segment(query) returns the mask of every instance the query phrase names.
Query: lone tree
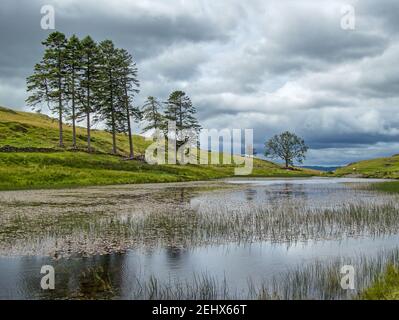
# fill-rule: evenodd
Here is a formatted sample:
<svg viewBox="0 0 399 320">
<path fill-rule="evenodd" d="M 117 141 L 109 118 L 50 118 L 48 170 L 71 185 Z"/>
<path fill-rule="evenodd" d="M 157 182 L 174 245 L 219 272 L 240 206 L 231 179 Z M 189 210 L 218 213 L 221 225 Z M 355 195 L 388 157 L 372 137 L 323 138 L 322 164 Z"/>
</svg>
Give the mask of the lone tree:
<svg viewBox="0 0 399 320">
<path fill-rule="evenodd" d="M 309 148 L 305 144 L 304 140 L 293 133 L 286 131 L 279 135 L 273 136 L 270 140 L 265 143 L 265 156 L 269 158 L 281 158 L 285 163 L 285 168 L 288 169 L 289 165 L 293 165 L 294 160 L 299 161 L 297 162 L 302 163 L 305 158 L 305 154 Z"/>
</svg>

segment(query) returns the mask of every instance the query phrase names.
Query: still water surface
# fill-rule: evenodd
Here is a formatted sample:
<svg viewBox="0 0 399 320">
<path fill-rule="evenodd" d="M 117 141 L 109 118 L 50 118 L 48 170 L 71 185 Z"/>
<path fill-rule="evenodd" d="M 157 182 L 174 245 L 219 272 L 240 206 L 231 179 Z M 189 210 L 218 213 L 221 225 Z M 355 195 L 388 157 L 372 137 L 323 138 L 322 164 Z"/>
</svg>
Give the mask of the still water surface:
<svg viewBox="0 0 399 320">
<path fill-rule="evenodd" d="M 181 246 L 158 246 L 154 248 L 141 247 L 118 253 L 86 257 L 74 256 L 57 260 L 47 257 L 33 256 L 11 257 L 0 257 L 0 299 L 76 298 L 138 298 L 132 293 L 137 291 L 137 287 L 154 276 L 162 283 L 191 282 L 199 275 L 207 275 L 220 282 L 225 281 L 236 297 L 245 297 L 249 282 L 257 284 L 283 280 L 286 274 L 313 264 L 317 261 L 323 263 L 339 258 L 344 263 L 365 257 L 372 258 L 399 247 L 399 234 L 381 234 L 377 236 L 357 235 L 338 239 L 301 241 L 297 242 L 273 242 L 267 241 L 248 243 L 231 241 L 227 243 L 195 246 L 188 248 Z M 254 206 L 268 207 L 272 208 L 281 205 L 310 210 L 316 208 L 338 208 L 351 204 L 383 204 L 388 201 L 397 202 L 397 198 L 360 188 L 361 184 L 376 182 L 380 180 L 346 179 L 327 179 L 314 178 L 310 179 L 274 179 L 230 180 L 229 183 L 242 184 L 244 188 L 198 194 L 189 199 L 190 207 L 200 213 L 221 208 L 225 210 L 241 208 L 249 210 Z M 56 288 L 52 292 L 40 290 L 41 267 L 48 264 L 54 266 L 56 273 Z M 93 284 L 94 278 L 90 274 L 91 270 L 99 270 L 105 277 L 107 283 Z M 106 286 L 107 294 L 102 294 Z"/>
</svg>

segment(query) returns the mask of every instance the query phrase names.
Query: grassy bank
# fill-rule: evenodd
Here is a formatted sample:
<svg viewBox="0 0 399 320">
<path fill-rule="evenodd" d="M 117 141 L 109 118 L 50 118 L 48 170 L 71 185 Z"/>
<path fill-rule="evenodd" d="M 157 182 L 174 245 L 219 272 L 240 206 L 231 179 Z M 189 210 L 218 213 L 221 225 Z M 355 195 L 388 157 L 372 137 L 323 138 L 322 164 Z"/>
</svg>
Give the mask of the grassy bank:
<svg viewBox="0 0 399 320">
<path fill-rule="evenodd" d="M 100 130 L 92 130 L 92 144 L 95 154 L 89 154 L 83 151 L 86 146 L 86 129 L 82 127 L 77 127 L 77 147 L 81 152 L 72 151 L 72 126 L 64 124 L 64 140 L 65 148 L 58 148 L 58 124 L 56 120 L 45 115 L 34 113 L 22 112 L 0 107 L 0 148 L 5 147 L 9 150 L 15 148 L 26 152 L 0 152 L 0 190 L 43 188 L 54 188 L 95 185 L 142 183 L 153 182 L 172 182 L 196 180 L 204 180 L 234 176 L 234 167 L 230 165 L 211 166 L 189 165 L 167 165 L 157 166 L 149 165 L 141 161 L 124 161 L 122 157 L 128 155 L 129 145 L 127 136 L 123 134 L 117 135 L 118 156 L 110 155 L 112 148 L 112 137 L 110 133 Z M 319 172 L 305 169 L 287 170 L 276 164 L 266 161 L 255 159 L 252 176 L 265 177 L 284 176 L 310 176 Z M 136 155 L 142 155 L 151 142 L 143 137 L 134 135 L 134 146 Z M 49 152 L 38 152 L 36 148 L 43 149 Z"/>
<path fill-rule="evenodd" d="M 368 178 L 384 178 L 399 179 L 399 155 L 395 155 L 391 157 L 380 158 L 369 160 L 360 161 L 355 163 L 352 163 L 344 167 L 340 168 L 335 171 L 335 174 L 339 176 L 352 175 L 360 176 Z"/>
<path fill-rule="evenodd" d="M 140 161 L 125 161 L 117 156 L 94 154 L 88 154 L 84 152 L 73 152 L 39 153 L 33 152 L 31 153 L 0 153 L 0 190 L 30 189 L 37 188 L 55 188 L 81 186 L 159 182 L 171 182 L 213 179 L 234 176 L 234 166 L 168 165 L 150 165 Z M 315 173 L 307 170 L 293 171 L 287 171 L 276 165 L 265 161 L 255 160 L 254 169 L 251 176 L 306 176 L 313 175 Z"/>
<path fill-rule="evenodd" d="M 399 268 L 393 265 L 389 265 L 386 270 L 374 284 L 363 292 L 360 296 L 360 299 L 371 300 L 399 300 Z M 374 184 L 370 185 L 372 189 L 384 192 L 393 193 L 399 193 L 399 181 L 388 181 Z"/>
<path fill-rule="evenodd" d="M 399 300 L 399 268 L 392 264 L 387 266 L 386 271 L 367 289 L 362 292 L 359 299 L 370 300 Z M 371 187 L 374 190 L 391 193 L 399 193 L 399 181 L 388 181 L 386 182 L 372 184 Z"/>
<path fill-rule="evenodd" d="M 399 300 L 399 268 L 396 266 L 391 264 L 387 268 L 386 272 L 376 281 L 375 281 L 373 285 L 364 291 L 360 296 L 361 299 L 368 300 Z"/>
</svg>

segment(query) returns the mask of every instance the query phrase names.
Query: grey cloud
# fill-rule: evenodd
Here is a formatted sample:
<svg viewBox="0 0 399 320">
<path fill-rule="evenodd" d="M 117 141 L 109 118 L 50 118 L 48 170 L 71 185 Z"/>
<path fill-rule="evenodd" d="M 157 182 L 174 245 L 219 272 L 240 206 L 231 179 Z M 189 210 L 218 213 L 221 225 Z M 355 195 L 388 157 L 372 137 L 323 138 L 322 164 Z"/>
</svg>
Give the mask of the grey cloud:
<svg viewBox="0 0 399 320">
<path fill-rule="evenodd" d="M 155 58 L 144 62 L 142 65 L 142 70 L 144 70 L 144 77 L 152 77 L 154 73 L 167 79 L 174 80 L 179 80 L 186 81 L 190 80 L 199 73 L 199 69 L 200 65 L 209 59 L 207 53 L 203 52 L 203 48 L 198 45 L 192 45 L 186 46 L 182 45 L 178 47 L 171 47 Z"/>
<path fill-rule="evenodd" d="M 363 18 L 361 21 L 361 26 L 366 26 L 373 20 L 380 23 L 382 31 L 391 34 L 389 35 L 397 34 L 399 30 L 399 21 L 397 15 L 399 11 L 399 5 L 398 1 L 394 0 L 375 1 L 373 0 L 363 0 L 354 6 L 358 14 Z"/>
<path fill-rule="evenodd" d="M 98 41 L 108 38 L 133 53 L 138 64 L 141 90 L 136 102 L 140 105 L 147 95 L 155 95 L 163 102 L 172 90 L 181 89 L 186 91 L 192 98 L 204 127 L 217 128 L 229 127 L 254 128 L 255 146 L 261 153 L 264 141 L 269 137 L 284 130 L 291 130 L 304 137 L 311 148 L 308 159 L 309 164 L 340 164 L 368 157 L 394 154 L 399 145 L 399 116 L 396 111 L 399 105 L 399 68 L 396 62 L 399 52 L 397 11 L 399 4 L 393 0 L 355 2 L 358 23 L 355 31 L 340 30 L 340 6 L 347 1 L 335 0 L 322 6 L 318 0 L 296 1 L 259 0 L 243 3 L 239 0 L 223 1 L 185 1 L 139 0 L 132 2 L 118 1 L 33 1 L 23 0 L 16 2 L 8 0 L 2 1 L 0 15 L 0 105 L 24 108 L 25 80 L 42 54 L 41 42 L 49 32 L 40 29 L 40 8 L 42 4 L 53 4 L 56 9 L 56 28 L 68 35 L 75 33 L 80 36 L 90 35 Z"/>
</svg>

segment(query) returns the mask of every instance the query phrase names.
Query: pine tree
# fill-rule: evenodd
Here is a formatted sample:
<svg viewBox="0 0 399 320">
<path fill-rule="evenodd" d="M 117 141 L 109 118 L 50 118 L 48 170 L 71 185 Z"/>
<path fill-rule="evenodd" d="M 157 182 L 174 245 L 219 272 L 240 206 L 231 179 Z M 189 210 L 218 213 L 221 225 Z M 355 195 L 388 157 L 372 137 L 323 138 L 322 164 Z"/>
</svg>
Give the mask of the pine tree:
<svg viewBox="0 0 399 320">
<path fill-rule="evenodd" d="M 67 99 L 66 94 L 67 89 L 66 80 L 66 39 L 64 34 L 59 32 L 52 32 L 42 44 L 46 47 L 44 56 L 40 63 L 35 65 L 34 74 L 27 78 L 27 91 L 32 93 L 27 100 L 27 104 L 35 108 L 41 103 L 46 102 L 50 111 L 58 114 L 59 130 L 59 146 L 63 148 L 63 119 L 66 108 L 65 101 Z"/>
<path fill-rule="evenodd" d="M 50 109 L 52 100 L 49 90 L 49 80 L 46 69 L 43 59 L 40 63 L 35 64 L 34 69 L 34 73 L 27 78 L 27 91 L 32 93 L 26 100 L 27 104 L 31 106 L 35 110 L 40 113 L 42 111 L 42 107 L 39 104 L 46 102 L 48 108 Z"/>
<path fill-rule="evenodd" d="M 138 93 L 139 82 L 137 78 L 137 68 L 131 55 L 125 49 L 116 49 L 111 40 L 106 40 L 97 45 L 89 35 L 81 41 L 74 34 L 68 41 L 61 32 L 53 32 L 43 43 L 46 47 L 44 55 L 40 63 L 35 65 L 33 75 L 27 78 L 27 90 L 32 93 L 26 102 L 37 110 L 41 112 L 41 103 L 46 102 L 50 111 L 58 113 L 60 138 L 59 145 L 63 147 L 63 122 L 64 116 L 72 120 L 73 134 L 73 147 L 77 148 L 76 129 L 76 122 L 85 118 L 87 129 L 87 143 L 88 151 L 91 152 L 91 126 L 93 122 L 103 121 L 108 130 L 112 132 L 113 148 L 113 153 L 117 154 L 116 133 L 127 133 L 129 137 L 130 157 L 134 158 L 134 149 L 132 135 L 132 119 L 141 120 L 141 110 L 133 105 L 133 98 Z"/>
<path fill-rule="evenodd" d="M 166 101 L 167 107 L 165 113 L 166 120 L 176 122 L 176 128 L 175 139 L 176 145 L 175 154 L 176 160 L 178 150 L 181 146 L 188 142 L 190 138 L 190 133 L 194 133 L 198 135 L 201 128 L 195 116 L 196 114 L 196 110 L 192 103 L 190 98 L 182 91 L 175 91 L 170 94 L 167 103 Z M 167 131 L 167 124 L 163 124 L 164 130 Z M 183 154 L 181 156 L 183 159 Z"/>
<path fill-rule="evenodd" d="M 66 69 L 68 90 L 67 95 L 69 100 L 71 104 L 70 109 L 70 116 L 72 121 L 73 137 L 73 147 L 76 148 L 76 122 L 78 117 L 77 108 L 78 99 L 79 93 L 79 79 L 81 67 L 82 48 L 79 40 L 74 34 L 68 41 L 66 48 Z"/>
<path fill-rule="evenodd" d="M 167 120 L 176 122 L 176 138 L 178 143 L 182 144 L 186 142 L 188 137 L 183 136 L 183 130 L 194 130 L 197 134 L 201 128 L 195 116 L 196 114 L 196 108 L 192 104 L 191 99 L 182 91 L 175 91 L 170 94 L 168 101 L 166 102 L 167 106 L 165 113 L 165 117 Z"/>
<path fill-rule="evenodd" d="M 149 96 L 145 102 L 141 109 L 142 115 L 143 113 L 143 118 L 147 123 L 147 125 L 143 128 L 143 132 L 146 132 L 153 129 L 157 129 L 161 128 L 163 119 L 162 113 L 160 111 L 162 107 L 161 103 L 155 98 L 156 97 Z"/>
<path fill-rule="evenodd" d="M 81 51 L 82 53 L 80 65 L 80 77 L 78 94 L 79 98 L 79 117 L 83 117 L 86 119 L 87 135 L 87 146 L 89 153 L 91 150 L 91 127 L 92 123 L 91 115 L 97 111 L 98 100 L 97 96 L 100 89 L 99 84 L 99 53 L 97 45 L 89 35 L 81 41 Z"/>
<path fill-rule="evenodd" d="M 117 90 L 118 93 L 122 93 L 119 100 L 123 105 L 125 113 L 125 120 L 121 126 L 125 133 L 127 130 L 129 141 L 129 153 L 131 160 L 134 156 L 134 149 L 132 135 L 132 129 L 131 118 L 137 120 L 141 120 L 141 113 L 139 108 L 133 106 L 133 100 L 134 96 L 138 93 L 139 82 L 137 78 L 137 68 L 135 63 L 134 63 L 132 55 L 128 53 L 125 49 L 118 49 L 117 52 L 118 77 L 119 79 L 118 84 L 121 88 Z M 123 115 L 122 117 L 117 117 L 123 121 Z M 124 124 L 126 124 L 126 128 L 124 128 Z"/>
<path fill-rule="evenodd" d="M 116 155 L 117 149 L 116 134 L 123 130 L 123 123 L 125 119 L 124 106 L 120 98 L 123 94 L 123 93 L 120 81 L 120 67 L 121 67 L 118 55 L 118 51 L 111 40 L 104 40 L 99 45 L 99 52 L 101 59 L 101 66 L 99 70 L 100 88 L 98 92 L 99 103 L 101 120 L 105 121 L 106 128 L 112 133 L 112 153 Z"/>
</svg>

